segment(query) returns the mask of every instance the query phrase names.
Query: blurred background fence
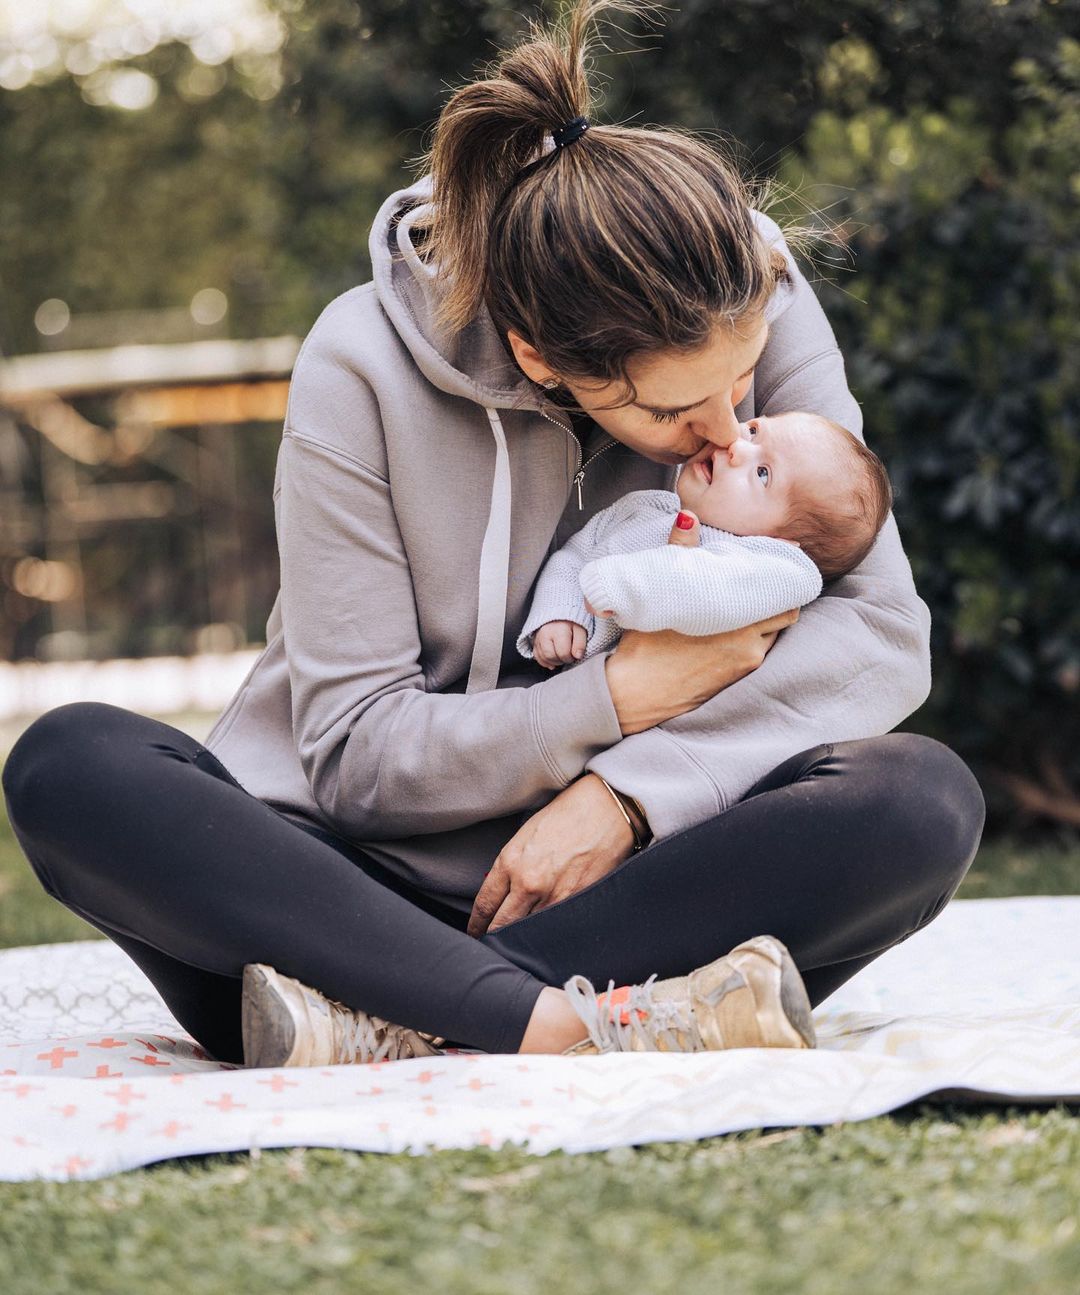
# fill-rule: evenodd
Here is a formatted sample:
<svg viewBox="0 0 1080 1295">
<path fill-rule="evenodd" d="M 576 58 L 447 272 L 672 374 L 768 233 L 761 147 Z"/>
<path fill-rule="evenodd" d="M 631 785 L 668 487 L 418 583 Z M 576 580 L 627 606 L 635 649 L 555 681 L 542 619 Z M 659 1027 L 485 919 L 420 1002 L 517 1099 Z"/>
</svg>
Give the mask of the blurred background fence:
<svg viewBox="0 0 1080 1295">
<path fill-rule="evenodd" d="M 332 296 L 369 277 L 366 232 L 380 199 L 405 182 L 446 92 L 522 30 L 525 7 L 495 0 L 0 0 L 0 662 L 196 657 L 245 663 L 260 639 L 277 584 L 271 488 L 287 382 L 298 340 Z M 654 31 L 621 17 L 598 64 L 607 88 L 602 119 L 675 124 L 736 140 L 747 170 L 783 182 L 796 213 L 818 210 L 839 235 L 821 246 L 813 271 L 865 411 L 867 440 L 886 458 L 897 492 L 896 515 L 934 623 L 935 686 L 929 703 L 905 727 L 941 737 L 977 766 L 997 824 L 1075 834 L 1080 820 L 1080 0 L 683 0 Z"/>
</svg>

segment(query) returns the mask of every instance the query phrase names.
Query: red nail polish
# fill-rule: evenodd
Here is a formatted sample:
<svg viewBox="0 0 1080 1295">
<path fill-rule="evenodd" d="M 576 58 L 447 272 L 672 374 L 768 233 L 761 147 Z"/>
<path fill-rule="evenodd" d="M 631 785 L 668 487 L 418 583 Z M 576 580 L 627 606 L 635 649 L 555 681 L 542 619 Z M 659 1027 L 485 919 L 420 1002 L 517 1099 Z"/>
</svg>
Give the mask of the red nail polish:
<svg viewBox="0 0 1080 1295">
<path fill-rule="evenodd" d="M 676 526 L 680 529 L 687 530 L 692 528 L 694 524 L 694 518 L 685 512 L 679 511 L 676 521 Z"/>
</svg>

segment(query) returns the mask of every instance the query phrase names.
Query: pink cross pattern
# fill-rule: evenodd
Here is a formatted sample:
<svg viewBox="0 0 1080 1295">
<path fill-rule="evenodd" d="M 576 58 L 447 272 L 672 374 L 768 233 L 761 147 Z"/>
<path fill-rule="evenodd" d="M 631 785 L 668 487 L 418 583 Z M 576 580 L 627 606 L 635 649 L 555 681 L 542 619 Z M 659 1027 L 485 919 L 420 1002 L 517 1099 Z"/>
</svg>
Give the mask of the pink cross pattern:
<svg viewBox="0 0 1080 1295">
<path fill-rule="evenodd" d="M 213 1100 L 205 1099 L 204 1104 L 217 1107 L 223 1112 L 231 1112 L 232 1110 L 246 1107 L 247 1103 L 238 1103 L 234 1101 L 231 1094 L 226 1092 L 222 1094 L 219 1098 Z"/>
<path fill-rule="evenodd" d="M 182 1124 L 174 1120 L 170 1121 L 160 1129 L 153 1131 L 157 1134 L 171 1139 L 176 1137 L 179 1132 L 193 1127 L 187 1124 Z"/>
<path fill-rule="evenodd" d="M 113 1128 L 118 1134 L 126 1131 L 128 1124 L 141 1117 L 138 1113 L 131 1113 L 124 1111 L 118 1111 L 112 1119 L 97 1126 L 102 1129 Z"/>
<path fill-rule="evenodd" d="M 78 1056 L 78 1050 L 67 1050 L 58 1044 L 49 1052 L 37 1054 L 36 1059 L 49 1061 L 51 1069 L 61 1068 L 64 1064 L 65 1059 Z"/>
<path fill-rule="evenodd" d="M 127 1059 L 149 1066 L 169 1066 L 173 1063 L 167 1060 L 151 1054 L 141 1056 L 131 1056 Z"/>
<path fill-rule="evenodd" d="M 122 1077 L 122 1072 L 112 1072 L 108 1064 L 97 1066 L 93 1078 L 98 1079 L 105 1079 Z"/>
<path fill-rule="evenodd" d="M 30 1092 L 38 1090 L 43 1086 L 26 1083 L 23 1083 L 1 1090 L 13 1093 L 17 1100 L 24 1100 Z"/>
<path fill-rule="evenodd" d="M 287 1080 L 283 1075 L 275 1074 L 269 1079 L 261 1079 L 255 1082 L 261 1085 L 269 1086 L 274 1094 L 281 1093 L 285 1088 L 299 1086 L 297 1081 L 293 1081 Z"/>
<path fill-rule="evenodd" d="M 50 1108 L 59 1112 L 65 1119 L 73 1116 L 78 1110 L 77 1106 L 69 1103 L 63 1106 L 54 1106 Z"/>
<path fill-rule="evenodd" d="M 124 1107 L 133 1100 L 145 1100 L 146 1095 L 135 1091 L 130 1084 L 124 1083 L 118 1089 L 107 1093 L 106 1096 L 113 1097 Z"/>
<path fill-rule="evenodd" d="M 114 1039 L 112 1036 L 106 1036 L 103 1040 L 87 1042 L 86 1046 L 90 1047 L 111 1049 L 118 1047 L 124 1047 L 128 1046 L 126 1041 Z"/>
<path fill-rule="evenodd" d="M 79 1173 L 81 1170 L 89 1168 L 94 1161 L 85 1159 L 77 1155 L 69 1157 L 66 1161 L 53 1163 L 52 1169 L 61 1169 L 69 1175 L 73 1176 Z"/>
</svg>

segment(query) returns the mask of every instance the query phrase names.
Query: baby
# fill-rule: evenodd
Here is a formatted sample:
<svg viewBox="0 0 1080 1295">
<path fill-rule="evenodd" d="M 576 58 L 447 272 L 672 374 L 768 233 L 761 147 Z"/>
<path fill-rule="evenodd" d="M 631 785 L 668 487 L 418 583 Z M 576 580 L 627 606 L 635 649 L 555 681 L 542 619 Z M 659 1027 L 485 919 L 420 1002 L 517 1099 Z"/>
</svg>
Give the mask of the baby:
<svg viewBox="0 0 1080 1295">
<path fill-rule="evenodd" d="M 882 461 L 850 432 L 820 416 L 795 412 L 753 419 L 740 426 L 740 437 L 725 450 L 710 444 L 681 467 L 674 492 L 659 490 L 632 491 L 596 515 L 547 561 L 537 581 L 530 610 L 516 645 L 521 654 L 550 669 L 612 648 L 624 629 L 670 629 L 692 635 L 707 635 L 748 625 L 814 600 L 824 585 L 856 567 L 869 551 L 892 506 L 892 493 Z M 668 544 L 675 509 L 692 508 L 701 521 L 700 547 Z"/>
</svg>

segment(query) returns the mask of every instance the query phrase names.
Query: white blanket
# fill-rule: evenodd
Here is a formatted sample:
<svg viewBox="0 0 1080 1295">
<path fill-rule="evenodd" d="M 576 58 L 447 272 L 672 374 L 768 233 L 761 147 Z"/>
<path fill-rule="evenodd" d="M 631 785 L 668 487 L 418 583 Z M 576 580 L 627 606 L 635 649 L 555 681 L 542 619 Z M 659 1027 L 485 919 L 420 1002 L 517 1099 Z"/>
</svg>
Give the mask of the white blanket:
<svg viewBox="0 0 1080 1295">
<path fill-rule="evenodd" d="M 521 1143 L 537 1154 L 699 1138 L 747 1128 L 825 1124 L 870 1118 L 931 1094 L 1029 1101 L 1080 1100 L 1080 896 L 954 901 L 930 926 L 876 960 L 815 1010 L 819 1047 L 813 1051 L 746 1049 L 704 1054 L 623 1054 L 577 1059 L 464 1052 L 432 1059 L 303 1070 L 242 1070 L 210 1061 L 180 1029 L 145 978 L 117 948 L 104 940 L 16 949 L 0 952 L 0 1180 L 90 1178 L 186 1154 L 301 1145 L 397 1152 Z"/>
</svg>

